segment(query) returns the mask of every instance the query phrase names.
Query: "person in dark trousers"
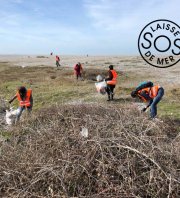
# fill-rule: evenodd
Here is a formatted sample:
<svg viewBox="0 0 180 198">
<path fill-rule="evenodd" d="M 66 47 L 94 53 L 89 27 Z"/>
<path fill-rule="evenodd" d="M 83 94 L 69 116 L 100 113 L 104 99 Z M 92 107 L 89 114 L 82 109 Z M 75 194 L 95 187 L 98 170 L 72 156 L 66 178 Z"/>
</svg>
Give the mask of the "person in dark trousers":
<svg viewBox="0 0 180 198">
<path fill-rule="evenodd" d="M 58 67 L 62 66 L 60 64 L 60 60 L 59 56 L 56 55 L 56 66 Z"/>
<path fill-rule="evenodd" d="M 108 96 L 108 100 L 107 101 L 113 100 L 114 98 L 114 89 L 117 83 L 117 76 L 118 76 L 116 71 L 113 69 L 113 65 L 110 65 L 109 68 L 108 74 L 108 78 L 105 79 L 106 83 L 107 81 L 107 86 L 106 91 Z"/>
<path fill-rule="evenodd" d="M 138 97 L 139 98 L 144 102 L 148 102 L 147 106 L 141 110 L 144 112 L 145 111 L 150 107 L 150 116 L 151 118 L 155 118 L 157 114 L 157 105 L 161 100 L 164 94 L 164 90 L 161 86 L 157 85 L 154 86 L 152 82 L 147 82 L 147 84 L 143 84 L 140 86 L 135 89 L 137 90 L 132 91 L 131 96 L 134 98 Z M 148 86 L 146 85 L 149 84 Z"/>
<path fill-rule="evenodd" d="M 81 63 L 79 62 L 74 66 L 74 70 L 76 77 L 77 81 L 79 78 L 82 80 L 82 73 L 83 69 Z"/>
<path fill-rule="evenodd" d="M 19 106 L 18 110 L 19 110 L 16 118 L 16 122 L 19 121 L 20 118 L 22 113 L 26 108 L 29 113 L 32 111 L 33 103 L 32 90 L 30 89 L 27 90 L 24 86 L 20 86 L 22 87 L 19 87 L 17 92 L 13 98 L 9 101 L 10 104 L 17 98 L 19 102 Z"/>
</svg>

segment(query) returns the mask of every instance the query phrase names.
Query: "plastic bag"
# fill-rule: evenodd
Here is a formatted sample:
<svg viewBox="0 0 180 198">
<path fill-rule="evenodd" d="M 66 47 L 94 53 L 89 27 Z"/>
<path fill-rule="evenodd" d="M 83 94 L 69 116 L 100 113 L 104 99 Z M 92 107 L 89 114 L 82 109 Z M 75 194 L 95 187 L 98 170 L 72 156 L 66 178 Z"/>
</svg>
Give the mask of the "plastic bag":
<svg viewBox="0 0 180 198">
<path fill-rule="evenodd" d="M 97 92 L 103 95 L 106 94 L 106 89 L 107 85 L 106 81 L 102 81 L 102 82 L 95 83 L 95 86 L 97 90 Z"/>
<path fill-rule="evenodd" d="M 99 74 L 96 78 L 97 82 L 99 82 L 103 81 L 103 77 L 100 75 Z"/>
<path fill-rule="evenodd" d="M 11 110 L 6 110 L 6 117 L 5 115 L 6 123 L 9 125 L 11 125 L 15 123 L 15 120 L 20 111 L 19 109 L 13 110 L 12 106 L 10 109 Z"/>
<path fill-rule="evenodd" d="M 81 136 L 87 138 L 88 136 L 88 129 L 84 127 L 82 127 L 82 130 L 80 132 Z"/>
</svg>

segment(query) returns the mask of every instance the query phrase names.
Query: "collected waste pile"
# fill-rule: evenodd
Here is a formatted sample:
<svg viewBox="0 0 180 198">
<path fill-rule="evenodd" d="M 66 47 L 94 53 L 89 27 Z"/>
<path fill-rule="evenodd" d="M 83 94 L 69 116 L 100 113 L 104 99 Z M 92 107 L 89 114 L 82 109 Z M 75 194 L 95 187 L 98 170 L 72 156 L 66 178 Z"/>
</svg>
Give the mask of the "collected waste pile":
<svg viewBox="0 0 180 198">
<path fill-rule="evenodd" d="M 126 105 L 118 106 L 115 105 L 106 107 L 98 105 L 82 104 L 84 105 L 72 105 L 56 106 L 42 110 L 32 117 L 29 121 L 23 122 L 18 125 L 13 127 L 12 136 L 6 141 L 1 141 L 0 168 L 0 197 L 82 197 L 176 197 L 180 197 L 179 186 L 180 188 L 180 171 L 178 173 L 180 161 L 180 150 L 178 132 L 174 131 L 172 138 L 168 135 L 171 129 L 166 123 L 155 123 L 137 111 Z"/>
</svg>

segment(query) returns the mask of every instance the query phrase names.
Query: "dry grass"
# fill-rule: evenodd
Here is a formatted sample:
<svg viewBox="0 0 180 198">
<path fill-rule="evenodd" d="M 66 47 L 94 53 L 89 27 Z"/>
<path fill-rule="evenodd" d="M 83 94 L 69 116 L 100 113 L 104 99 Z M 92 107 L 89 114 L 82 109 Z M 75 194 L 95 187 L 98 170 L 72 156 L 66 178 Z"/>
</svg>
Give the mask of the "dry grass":
<svg viewBox="0 0 180 198">
<path fill-rule="evenodd" d="M 169 121 L 165 124 L 153 122 L 128 106 L 121 106 L 121 109 L 115 105 L 110 105 L 106 107 L 98 105 L 72 105 L 56 106 L 42 110 L 28 121 L 23 122 L 18 126 L 11 129 L 12 136 L 8 142 L 1 142 L 0 171 L 0 196 L 3 197 L 101 197 L 161 197 L 179 197 L 180 177 L 179 169 L 180 159 L 179 137 L 175 126 L 173 133 L 173 137 L 169 135 L 172 129 L 169 125 Z M 80 132 L 83 126 L 89 130 L 89 137 L 85 138 L 81 137 Z"/>
</svg>

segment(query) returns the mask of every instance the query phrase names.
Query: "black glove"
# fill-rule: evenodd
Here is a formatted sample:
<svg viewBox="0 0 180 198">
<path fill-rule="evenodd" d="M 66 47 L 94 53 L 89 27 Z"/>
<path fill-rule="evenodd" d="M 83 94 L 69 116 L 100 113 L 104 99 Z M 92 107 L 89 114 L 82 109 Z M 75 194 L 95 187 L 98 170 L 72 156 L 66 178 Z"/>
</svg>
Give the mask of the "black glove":
<svg viewBox="0 0 180 198">
<path fill-rule="evenodd" d="M 145 112 L 147 108 L 145 107 L 140 111 Z"/>
</svg>

